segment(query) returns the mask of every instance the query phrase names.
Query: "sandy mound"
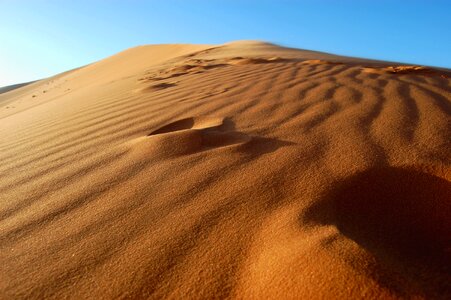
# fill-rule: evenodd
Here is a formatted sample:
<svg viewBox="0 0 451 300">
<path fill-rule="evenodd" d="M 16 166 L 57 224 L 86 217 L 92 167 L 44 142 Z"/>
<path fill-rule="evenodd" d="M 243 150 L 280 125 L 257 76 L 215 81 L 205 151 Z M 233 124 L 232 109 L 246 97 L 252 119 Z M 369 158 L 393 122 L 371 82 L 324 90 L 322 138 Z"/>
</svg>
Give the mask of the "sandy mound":
<svg viewBox="0 0 451 300">
<path fill-rule="evenodd" d="M 133 151 L 138 151 L 154 159 L 161 158 L 166 158 L 194 153 L 196 152 L 209 150 L 216 147 L 236 146 L 244 144 L 251 141 L 253 138 L 245 134 L 232 131 L 233 125 L 230 121 L 219 118 L 187 118 L 170 123 L 155 130 L 149 133 L 147 137 L 140 137 L 129 142 Z"/>
<path fill-rule="evenodd" d="M 264 42 L 243 41 L 217 45 L 162 45 L 135 47 L 88 66 L 0 93 L 0 202 L 0 299 L 116 298 L 189 299 L 231 298 L 250 299 L 450 298 L 451 200 L 450 126 L 451 102 L 449 70 L 399 65 L 357 59 L 310 51 L 284 48 Z"/>
<path fill-rule="evenodd" d="M 185 119 L 179 120 L 166 125 L 150 133 L 149 136 L 154 135 L 171 132 L 189 129 L 210 129 L 217 128 L 223 125 L 223 118 L 187 118 Z"/>
</svg>

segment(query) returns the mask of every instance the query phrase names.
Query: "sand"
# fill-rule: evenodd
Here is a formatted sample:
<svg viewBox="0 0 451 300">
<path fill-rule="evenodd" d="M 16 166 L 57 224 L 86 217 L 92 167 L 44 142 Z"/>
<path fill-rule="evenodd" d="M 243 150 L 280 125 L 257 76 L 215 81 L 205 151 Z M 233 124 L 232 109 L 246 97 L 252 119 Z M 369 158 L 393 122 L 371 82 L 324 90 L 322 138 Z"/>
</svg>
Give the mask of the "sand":
<svg viewBox="0 0 451 300">
<path fill-rule="evenodd" d="M 157 45 L 136 47 L 87 66 L 1 93 L 0 101 L 0 299 L 110 299 L 114 298 L 189 299 L 233 298 L 244 299 L 288 299 L 451 298 L 451 157 L 450 153 L 451 73 L 446 70 L 350 58 L 312 51 L 284 48 L 263 42 L 243 41 L 217 45 Z"/>
</svg>

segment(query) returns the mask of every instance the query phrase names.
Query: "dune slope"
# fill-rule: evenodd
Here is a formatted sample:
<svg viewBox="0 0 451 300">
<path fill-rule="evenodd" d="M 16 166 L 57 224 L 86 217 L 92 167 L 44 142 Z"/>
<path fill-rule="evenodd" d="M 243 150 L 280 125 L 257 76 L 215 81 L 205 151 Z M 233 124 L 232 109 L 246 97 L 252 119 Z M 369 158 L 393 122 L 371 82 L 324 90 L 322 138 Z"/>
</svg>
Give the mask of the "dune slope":
<svg viewBox="0 0 451 300">
<path fill-rule="evenodd" d="M 408 297 L 451 298 L 451 157 L 450 148 L 451 78 L 447 71 L 336 56 L 318 52 L 284 48 L 261 42 L 244 41 L 218 45 L 157 45 L 132 48 L 102 61 L 0 94 L 0 299 L 58 298 L 93 299 L 132 298 L 175 299 L 228 298 L 260 299 Z"/>
</svg>

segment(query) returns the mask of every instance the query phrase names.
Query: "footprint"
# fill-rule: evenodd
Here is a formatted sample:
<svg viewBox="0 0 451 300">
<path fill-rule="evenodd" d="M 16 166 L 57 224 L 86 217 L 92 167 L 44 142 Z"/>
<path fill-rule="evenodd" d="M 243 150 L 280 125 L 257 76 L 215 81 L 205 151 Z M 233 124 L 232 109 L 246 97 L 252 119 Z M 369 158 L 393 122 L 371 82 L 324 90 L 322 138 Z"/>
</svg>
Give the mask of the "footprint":
<svg viewBox="0 0 451 300">
<path fill-rule="evenodd" d="M 171 82 L 164 82 L 148 86 L 135 89 L 133 92 L 138 93 L 146 93 L 163 90 L 169 88 L 177 86 L 177 82 L 175 81 Z"/>
</svg>

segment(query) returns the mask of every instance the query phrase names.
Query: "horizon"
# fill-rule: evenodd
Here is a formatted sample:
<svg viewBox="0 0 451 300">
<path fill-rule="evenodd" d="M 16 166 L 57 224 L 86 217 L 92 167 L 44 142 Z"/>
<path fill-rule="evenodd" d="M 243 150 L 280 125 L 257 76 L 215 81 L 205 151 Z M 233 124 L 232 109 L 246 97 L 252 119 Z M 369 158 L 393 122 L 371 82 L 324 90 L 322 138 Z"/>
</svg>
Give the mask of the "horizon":
<svg viewBox="0 0 451 300">
<path fill-rule="evenodd" d="M 351 1 L 303 1 L 299 2 L 285 1 L 274 3 L 267 1 L 224 2 L 192 1 L 188 3 L 181 1 L 172 1 L 164 3 L 137 1 L 127 3 L 83 0 L 76 3 L 59 3 L 55 1 L 3 1 L 0 16 L 0 35 L 4 44 L 0 49 L 0 87 L 12 85 L 41 79 L 92 63 L 127 49 L 142 45 L 161 44 L 219 44 L 239 40 L 259 40 L 286 47 L 323 52 L 345 56 L 446 68 L 451 68 L 451 41 L 446 38 L 451 21 L 447 16 L 451 9 L 451 4 L 444 1 L 412 1 L 407 4 L 379 1 L 375 3 Z"/>
</svg>

